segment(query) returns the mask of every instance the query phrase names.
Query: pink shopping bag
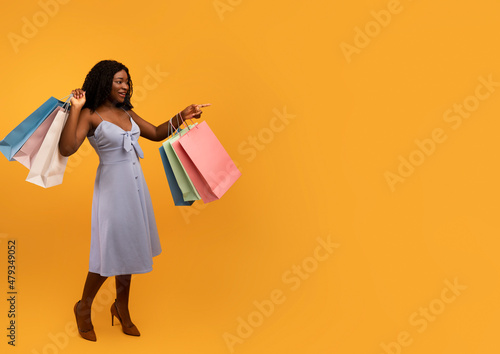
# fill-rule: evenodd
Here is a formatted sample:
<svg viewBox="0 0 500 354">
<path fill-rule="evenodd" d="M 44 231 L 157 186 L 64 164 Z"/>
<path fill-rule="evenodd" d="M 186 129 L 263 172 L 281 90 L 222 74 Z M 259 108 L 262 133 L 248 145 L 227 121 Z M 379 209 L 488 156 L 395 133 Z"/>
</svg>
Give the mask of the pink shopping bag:
<svg viewBox="0 0 500 354">
<path fill-rule="evenodd" d="M 176 153 L 203 201 L 205 203 L 220 199 L 241 175 L 241 173 L 210 128 L 206 122 L 202 122 L 194 127 L 177 141 L 172 144 Z"/>
<path fill-rule="evenodd" d="M 30 170 L 31 164 L 36 156 L 49 129 L 52 124 L 57 113 L 63 108 L 57 107 L 43 122 L 28 139 L 17 153 L 12 157 Z"/>
</svg>

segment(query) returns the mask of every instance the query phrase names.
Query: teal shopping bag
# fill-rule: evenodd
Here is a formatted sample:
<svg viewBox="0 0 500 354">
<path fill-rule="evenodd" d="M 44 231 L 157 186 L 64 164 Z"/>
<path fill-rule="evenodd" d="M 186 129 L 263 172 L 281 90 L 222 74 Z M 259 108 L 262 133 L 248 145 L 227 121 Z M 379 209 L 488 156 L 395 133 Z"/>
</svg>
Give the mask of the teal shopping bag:
<svg viewBox="0 0 500 354">
<path fill-rule="evenodd" d="M 57 107 L 60 107 L 65 103 L 55 98 L 51 97 L 43 104 L 32 113 L 8 134 L 4 139 L 0 141 L 0 152 L 2 152 L 8 160 L 13 161 L 13 157 L 21 148 L 24 144 L 35 131 L 44 121 Z"/>
</svg>

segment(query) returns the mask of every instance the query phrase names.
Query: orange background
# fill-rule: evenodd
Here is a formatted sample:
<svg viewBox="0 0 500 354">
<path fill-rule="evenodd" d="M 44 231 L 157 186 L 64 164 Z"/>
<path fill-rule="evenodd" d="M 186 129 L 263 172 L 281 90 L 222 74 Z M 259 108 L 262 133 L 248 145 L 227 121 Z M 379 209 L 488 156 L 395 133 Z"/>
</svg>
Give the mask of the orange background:
<svg viewBox="0 0 500 354">
<path fill-rule="evenodd" d="M 109 278 L 96 298 L 93 319 L 98 342 L 88 343 L 75 334 L 72 307 L 81 294 L 88 263 L 92 190 L 98 159 L 87 142 L 69 161 L 63 184 L 47 190 L 24 181 L 28 172 L 21 164 L 1 158 L 0 269 L 3 297 L 7 298 L 7 239 L 17 240 L 17 346 L 13 349 L 2 334 L 1 352 L 38 353 L 138 353 L 146 349 L 177 353 L 499 353 L 500 268 L 497 208 L 499 171 L 497 166 L 500 101 L 500 47 L 498 43 L 500 3 L 490 0 L 469 2 L 392 0 L 341 2 L 324 1 L 306 2 L 247 0 L 167 1 L 24 1 L 4 3 L 0 17 L 1 40 L 0 137 L 4 136 L 51 96 L 62 98 L 81 85 L 89 69 L 101 59 L 116 59 L 128 66 L 137 92 L 132 99 L 137 114 L 158 125 L 191 103 L 212 103 L 203 116 L 244 174 L 221 200 L 205 205 L 199 201 L 191 207 L 174 207 L 155 142 L 140 141 L 146 157 L 142 165 L 152 196 L 163 249 L 151 273 L 133 276 L 130 314 L 143 335 L 132 339 L 109 324 L 109 307 L 114 298 L 114 280 Z M 0 303 L 0 328 L 8 328 L 8 302 Z M 321 244 L 334 243 L 329 250 Z"/>
</svg>

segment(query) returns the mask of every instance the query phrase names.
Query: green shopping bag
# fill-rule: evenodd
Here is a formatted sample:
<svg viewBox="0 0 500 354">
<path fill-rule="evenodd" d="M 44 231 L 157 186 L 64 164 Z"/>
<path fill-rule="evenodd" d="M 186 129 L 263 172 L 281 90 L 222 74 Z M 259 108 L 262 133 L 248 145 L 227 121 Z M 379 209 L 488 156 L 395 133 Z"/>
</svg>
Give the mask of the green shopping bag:
<svg viewBox="0 0 500 354">
<path fill-rule="evenodd" d="M 162 144 L 168 160 L 172 168 L 174 176 L 181 191 L 184 201 L 191 201 L 200 200 L 201 198 L 199 194 L 193 184 L 184 168 L 171 144 L 176 141 L 198 123 L 196 123 L 186 128 L 182 129 L 180 132 L 174 135 L 169 139 Z"/>
</svg>

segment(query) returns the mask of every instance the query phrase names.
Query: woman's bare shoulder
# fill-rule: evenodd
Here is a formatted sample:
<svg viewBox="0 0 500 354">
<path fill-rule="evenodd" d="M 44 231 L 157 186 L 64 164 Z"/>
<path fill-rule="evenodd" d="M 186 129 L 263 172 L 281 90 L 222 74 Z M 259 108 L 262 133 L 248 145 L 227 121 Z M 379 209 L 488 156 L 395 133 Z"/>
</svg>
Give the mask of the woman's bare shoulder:
<svg viewBox="0 0 500 354">
<path fill-rule="evenodd" d="M 88 108 L 84 108 L 81 110 L 79 120 L 84 124 L 88 125 L 90 130 L 94 129 L 101 123 L 101 119 L 96 112 L 87 107 Z"/>
</svg>

